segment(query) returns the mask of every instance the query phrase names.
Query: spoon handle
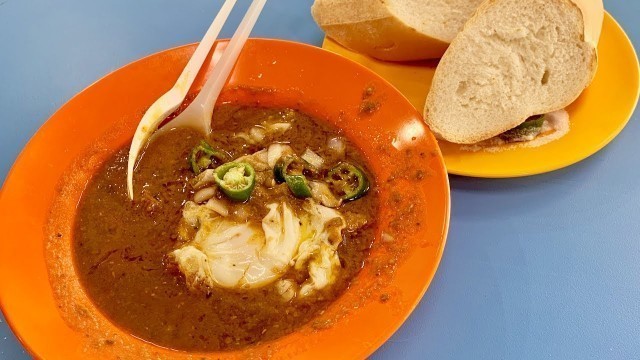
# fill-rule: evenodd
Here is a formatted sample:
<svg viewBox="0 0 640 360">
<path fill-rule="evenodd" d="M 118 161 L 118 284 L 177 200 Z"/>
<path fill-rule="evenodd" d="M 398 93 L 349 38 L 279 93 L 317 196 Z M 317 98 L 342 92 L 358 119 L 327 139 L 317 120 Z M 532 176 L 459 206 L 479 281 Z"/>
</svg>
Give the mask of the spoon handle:
<svg viewBox="0 0 640 360">
<path fill-rule="evenodd" d="M 225 84 L 238 58 L 240 53 L 250 34 L 267 0 L 254 0 L 248 10 L 225 50 L 220 60 L 215 66 L 211 75 L 203 86 L 193 103 L 198 103 L 203 104 L 203 114 L 205 121 L 205 134 L 211 133 L 211 119 L 215 103 Z"/>
<path fill-rule="evenodd" d="M 218 37 L 220 32 L 232 10 L 237 0 L 226 0 L 204 36 L 176 82 L 175 86 L 180 87 L 180 90 L 184 93 L 183 97 L 186 97 L 188 92 L 210 51 Z"/>
</svg>

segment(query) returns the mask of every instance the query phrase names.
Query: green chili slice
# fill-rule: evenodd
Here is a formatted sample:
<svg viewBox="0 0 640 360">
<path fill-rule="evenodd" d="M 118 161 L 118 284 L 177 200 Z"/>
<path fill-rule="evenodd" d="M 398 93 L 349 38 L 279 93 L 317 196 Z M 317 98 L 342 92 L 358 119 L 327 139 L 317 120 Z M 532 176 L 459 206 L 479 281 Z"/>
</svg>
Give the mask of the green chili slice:
<svg viewBox="0 0 640 360">
<path fill-rule="evenodd" d="M 295 158 L 294 156 L 290 155 L 286 156 L 279 158 L 274 167 L 274 180 L 279 184 L 285 182 L 285 172 L 287 168 Z"/>
<path fill-rule="evenodd" d="M 189 162 L 194 173 L 199 174 L 203 171 L 208 168 L 213 164 L 215 165 L 222 163 L 227 160 L 227 156 L 224 152 L 214 149 L 205 141 L 201 140 L 199 144 L 192 149 L 189 158 Z"/>
<path fill-rule="evenodd" d="M 341 162 L 329 171 L 326 178 L 326 181 L 331 189 L 337 196 L 346 201 L 355 200 L 365 195 L 369 188 L 369 182 L 363 170 L 362 170 L 356 166 L 346 162 Z"/>
<path fill-rule="evenodd" d="M 295 197 L 300 198 L 304 198 L 311 197 L 312 195 L 311 189 L 307 180 L 304 175 L 285 175 L 286 183 L 291 191 Z"/>
<path fill-rule="evenodd" d="M 220 166 L 214 170 L 214 177 L 217 184 L 226 196 L 235 201 L 244 201 L 248 200 L 255 186 L 255 171 L 251 165 L 247 163 L 242 163 L 230 162 Z"/>
<path fill-rule="evenodd" d="M 518 126 L 499 135 L 502 140 L 509 142 L 519 142 L 531 140 L 541 133 L 545 118 L 545 115 L 537 115 L 529 118 L 524 122 Z"/>
<path fill-rule="evenodd" d="M 546 115 L 536 115 L 538 116 L 533 116 L 529 118 L 522 124 L 515 128 L 523 129 L 532 128 L 538 128 L 542 126 L 544 122 L 545 116 Z"/>
<path fill-rule="evenodd" d="M 309 174 L 313 172 L 312 166 L 302 159 L 294 155 L 288 155 L 280 158 L 274 167 L 274 178 L 277 183 L 286 183 L 294 196 L 300 198 L 312 197 L 311 189 L 305 174 Z"/>
</svg>

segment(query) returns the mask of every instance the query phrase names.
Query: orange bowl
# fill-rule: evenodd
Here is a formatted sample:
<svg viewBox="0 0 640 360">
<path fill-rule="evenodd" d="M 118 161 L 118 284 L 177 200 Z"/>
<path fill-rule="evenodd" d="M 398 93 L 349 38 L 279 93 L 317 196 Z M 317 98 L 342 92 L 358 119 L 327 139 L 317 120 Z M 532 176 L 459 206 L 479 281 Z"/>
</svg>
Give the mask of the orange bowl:
<svg viewBox="0 0 640 360">
<path fill-rule="evenodd" d="M 53 115 L 28 143 L 9 174 L 0 195 L 0 228 L 4 231 L 0 247 L 0 304 L 10 326 L 32 355 L 47 359 L 122 358 L 192 358 L 196 356 L 220 358 L 288 358 L 349 359 L 366 357 L 381 345 L 407 318 L 426 290 L 436 270 L 444 248 L 448 226 L 450 206 L 448 181 L 442 157 L 435 140 L 412 105 L 386 81 L 360 65 L 315 47 L 285 41 L 254 39 L 248 42 L 219 101 L 295 108 L 336 126 L 363 151 L 379 184 L 380 202 L 374 245 L 363 269 L 354 279 L 350 288 L 313 321 L 289 335 L 239 351 L 195 354 L 162 348 L 139 339 L 118 328 L 98 311 L 79 284 L 70 255 L 76 206 L 88 179 L 98 166 L 119 148 L 128 144 L 144 109 L 171 86 L 195 49 L 193 44 L 157 53 L 128 65 L 108 75 L 78 94 Z M 375 99 L 381 106 L 371 114 L 361 111 L 363 89 L 375 86 Z M 381 234 L 396 228 L 393 241 L 381 241 Z M 212 52 L 213 61 L 226 43 L 221 41 Z M 198 92 L 204 74 L 197 79 L 191 91 Z"/>
</svg>

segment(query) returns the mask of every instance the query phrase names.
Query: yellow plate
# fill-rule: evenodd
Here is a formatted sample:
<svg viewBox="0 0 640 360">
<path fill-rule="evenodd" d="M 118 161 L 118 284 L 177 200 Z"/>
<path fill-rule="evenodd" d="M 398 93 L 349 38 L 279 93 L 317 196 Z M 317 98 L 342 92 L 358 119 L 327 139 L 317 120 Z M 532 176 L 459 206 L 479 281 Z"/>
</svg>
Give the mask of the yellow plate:
<svg viewBox="0 0 640 360">
<path fill-rule="evenodd" d="M 638 59 L 632 44 L 619 24 L 607 13 L 605 17 L 599 47 L 599 67 L 594 81 L 576 101 L 567 108 L 571 121 L 571 128 L 568 134 L 558 140 L 536 148 L 518 148 L 501 152 L 469 151 L 462 150 L 461 146 L 443 141 L 439 142 L 449 174 L 493 178 L 518 177 L 539 174 L 559 169 L 581 161 L 604 147 L 620 133 L 632 115 L 638 101 L 639 89 L 639 70 Z M 383 62 L 349 51 L 327 37 L 322 47 L 358 62 L 376 72 L 398 88 L 418 110 L 422 111 L 426 96 L 430 88 L 437 61 L 428 61 L 397 63 Z"/>
</svg>

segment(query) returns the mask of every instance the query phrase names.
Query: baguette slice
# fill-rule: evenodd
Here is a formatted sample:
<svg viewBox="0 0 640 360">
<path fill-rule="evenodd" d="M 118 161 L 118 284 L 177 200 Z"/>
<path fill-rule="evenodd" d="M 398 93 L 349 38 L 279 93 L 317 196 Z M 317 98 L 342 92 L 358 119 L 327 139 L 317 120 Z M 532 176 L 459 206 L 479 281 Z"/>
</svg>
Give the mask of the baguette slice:
<svg viewBox="0 0 640 360">
<path fill-rule="evenodd" d="M 533 115 L 548 113 L 565 107 L 574 101 L 593 79 L 597 66 L 597 46 L 603 19 L 603 5 L 601 0 L 486 0 L 467 23 L 462 31 L 455 39 L 439 63 L 425 107 L 424 116 L 431 129 L 438 137 L 454 143 L 470 144 L 491 138 L 517 126 Z"/>
<path fill-rule="evenodd" d="M 399 61 L 438 58 L 442 56 L 449 44 L 483 0 L 315 0 L 311 11 L 315 20 L 328 36 L 344 46 L 353 50 L 382 60 Z"/>
</svg>

